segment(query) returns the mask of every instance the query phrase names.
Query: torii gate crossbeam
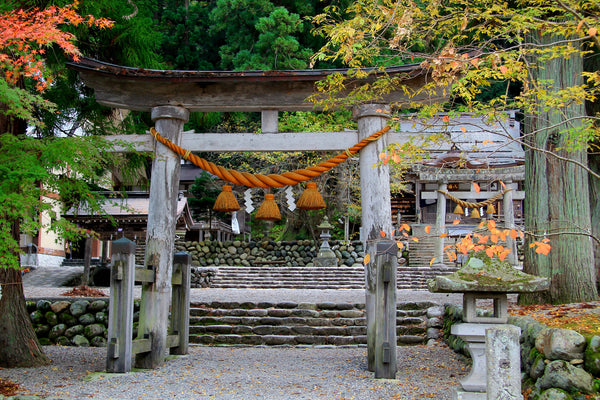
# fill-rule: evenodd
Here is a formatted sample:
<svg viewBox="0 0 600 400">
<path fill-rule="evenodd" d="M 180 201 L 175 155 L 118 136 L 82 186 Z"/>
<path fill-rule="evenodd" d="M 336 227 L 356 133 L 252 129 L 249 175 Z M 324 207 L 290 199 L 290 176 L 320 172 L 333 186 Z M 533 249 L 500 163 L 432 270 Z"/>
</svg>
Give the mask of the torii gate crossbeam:
<svg viewBox="0 0 600 400">
<path fill-rule="evenodd" d="M 314 104 L 305 100 L 314 92 L 314 83 L 333 73 L 347 74 L 348 70 L 242 71 L 165 71 L 123 67 L 83 58 L 77 63 L 70 63 L 69 67 L 77 71 L 86 85 L 94 89 L 97 102 L 109 107 L 150 112 L 160 134 L 175 143 L 181 145 L 184 124 L 192 112 L 257 111 L 270 118 L 267 131 L 274 131 L 273 117 L 279 111 L 315 110 Z M 145 260 L 146 267 L 152 265 L 155 270 L 154 282 L 143 286 L 139 331 L 139 337 L 151 337 L 153 351 L 136 356 L 136 366 L 144 368 L 155 368 L 163 363 L 166 350 L 167 328 L 174 243 L 177 184 L 179 180 L 180 158 L 161 144 L 151 144 L 155 155 L 152 168 Z M 396 373 L 395 356 L 395 321 L 396 285 L 391 285 L 380 272 L 374 258 L 365 268 L 368 332 L 369 370 L 375 371 L 375 378 L 394 378 Z M 373 168 L 379 154 L 388 145 L 385 135 L 380 140 L 367 146 L 360 151 L 362 206 L 362 226 L 365 233 L 367 254 L 380 254 L 381 231 L 391 235 L 389 171 L 387 167 Z M 355 138 L 363 139 L 384 127 L 390 115 L 390 102 L 399 107 L 416 102 L 434 102 L 446 99 L 445 91 L 441 89 L 438 93 L 419 94 L 410 98 L 399 90 L 354 109 L 359 132 L 342 139 L 345 133 L 328 133 L 329 139 L 323 138 L 305 136 L 300 139 L 306 151 L 320 146 L 348 148 L 344 143 Z M 416 91 L 427 82 L 427 71 L 415 64 L 388 68 L 384 73 L 401 79 L 405 86 Z M 285 151 L 286 137 L 270 136 L 267 141 L 261 140 L 263 151 Z M 235 138 L 230 135 L 231 143 L 222 150 L 238 151 Z M 364 81 L 372 81 L 379 73 L 374 68 Z"/>
</svg>

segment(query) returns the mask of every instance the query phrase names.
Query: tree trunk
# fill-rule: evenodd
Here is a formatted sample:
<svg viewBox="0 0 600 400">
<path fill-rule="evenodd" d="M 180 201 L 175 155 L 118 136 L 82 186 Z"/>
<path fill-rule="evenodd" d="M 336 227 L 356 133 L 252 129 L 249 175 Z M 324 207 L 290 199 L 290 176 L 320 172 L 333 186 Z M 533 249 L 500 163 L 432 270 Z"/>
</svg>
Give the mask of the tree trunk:
<svg viewBox="0 0 600 400">
<path fill-rule="evenodd" d="M 50 360 L 45 356 L 34 331 L 26 307 L 22 282 L 21 271 L 11 268 L 0 268 L 0 283 L 1 287 L 0 302 L 0 367 L 8 368 L 19 367 L 35 367 L 49 364 Z M 12 230 L 13 237 L 19 238 L 19 224 L 15 223 Z"/>
<path fill-rule="evenodd" d="M 590 201 L 592 224 L 592 233 L 596 238 L 600 238 L 600 179 L 590 177 Z M 600 290 L 600 244 L 597 240 L 593 242 L 595 259 L 596 279 L 596 285 L 598 290 Z M 592 170 L 599 174 L 600 174 L 600 154 L 597 153 L 593 154 L 589 154 L 589 165 Z M 600 141 L 598 141 L 598 146 L 600 146 Z"/>
<path fill-rule="evenodd" d="M 93 239 L 90 235 L 86 235 L 84 253 L 84 268 L 83 273 L 81 279 L 81 285 L 89 285 L 90 281 L 91 257 L 92 247 L 92 243 Z"/>
<path fill-rule="evenodd" d="M 592 240 L 589 236 L 591 225 L 588 176 L 585 170 L 579 166 L 534 149 L 527 149 L 525 156 L 525 189 L 527 196 L 524 207 L 526 235 L 524 267 L 525 272 L 550 278 L 551 282 L 549 291 L 520 296 L 520 303 L 550 303 L 557 304 L 596 300 L 598 296 L 593 256 Z M 564 130 L 578 127 L 581 122 L 579 118 L 585 115 L 584 105 L 572 102 L 566 107 L 546 107 L 542 104 L 525 116 L 524 132 L 527 142 L 532 146 L 587 165 L 587 153 L 585 148 L 575 151 L 566 151 L 559 148 L 565 145 L 566 134 Z M 557 57 L 538 64 L 539 59 L 532 59 L 531 81 L 545 87 L 549 94 L 577 85 L 582 85 L 583 58 L 573 54 L 569 59 Z M 551 250 L 548 256 L 538 254 L 528 244 L 537 241 L 541 241 L 545 236 L 550 240 Z M 544 35 L 531 37 L 540 44 L 550 44 L 554 38 Z"/>
</svg>

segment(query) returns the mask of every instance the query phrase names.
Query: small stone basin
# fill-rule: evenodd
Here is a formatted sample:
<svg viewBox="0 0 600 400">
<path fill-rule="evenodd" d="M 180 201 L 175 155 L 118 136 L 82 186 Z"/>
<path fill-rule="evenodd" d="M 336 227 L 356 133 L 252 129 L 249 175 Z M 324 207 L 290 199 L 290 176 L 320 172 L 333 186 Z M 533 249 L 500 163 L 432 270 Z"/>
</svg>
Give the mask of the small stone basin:
<svg viewBox="0 0 600 400">
<path fill-rule="evenodd" d="M 447 276 L 438 276 L 432 279 L 427 282 L 429 291 L 433 292 L 454 293 L 476 292 L 499 293 L 513 293 L 543 291 L 549 289 L 549 279 L 528 274 L 518 270 L 513 267 L 507 262 L 496 259 L 491 259 L 485 255 L 481 255 L 477 253 L 469 259 L 467 263 L 459 270 Z"/>
</svg>

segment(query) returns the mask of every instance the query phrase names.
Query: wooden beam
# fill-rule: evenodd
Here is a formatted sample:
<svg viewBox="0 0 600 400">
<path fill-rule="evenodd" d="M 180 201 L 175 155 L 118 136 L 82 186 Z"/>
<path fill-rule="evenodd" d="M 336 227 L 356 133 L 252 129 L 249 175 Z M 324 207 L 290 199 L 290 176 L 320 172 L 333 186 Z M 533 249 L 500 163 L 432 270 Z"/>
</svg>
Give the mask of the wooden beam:
<svg viewBox="0 0 600 400">
<path fill-rule="evenodd" d="M 253 151 L 257 152 L 264 151 L 305 151 L 308 146 L 315 151 L 340 151 L 353 146 L 358 142 L 358 136 L 355 130 L 346 132 L 313 132 L 291 133 L 186 133 L 182 135 L 181 147 L 194 152 L 224 152 L 229 151 L 236 152 Z M 114 152 L 127 152 L 133 150 L 144 152 L 154 152 L 155 140 L 150 134 L 144 135 L 117 135 L 106 138 L 115 143 Z"/>
<path fill-rule="evenodd" d="M 482 192 L 484 191 L 478 193 L 474 192 L 462 191 L 452 191 L 451 194 L 456 197 L 462 200 L 466 200 L 487 199 L 492 197 L 498 194 L 498 192 Z M 421 199 L 426 200 L 438 199 L 438 192 L 421 192 Z M 515 200 L 523 200 L 525 197 L 525 191 L 512 191 L 513 194 L 512 197 Z"/>
<path fill-rule="evenodd" d="M 81 78 L 87 86 L 94 89 L 96 102 L 109 107 L 141 111 L 149 111 L 157 106 L 175 106 L 184 108 L 191 112 L 229 112 L 233 111 L 258 112 L 265 110 L 293 111 L 306 110 L 315 110 L 319 106 L 306 99 L 315 93 L 315 83 L 334 73 L 348 74 L 349 69 L 325 70 L 262 71 L 195 71 L 155 70 L 125 67 L 106 63 L 82 57 L 77 63 L 68 63 L 69 67 L 79 72 Z M 385 74 L 401 79 L 404 86 L 415 91 L 429 82 L 429 71 L 416 64 L 387 67 L 384 72 L 373 69 L 364 69 L 371 73 L 364 79 L 348 82 L 347 91 L 361 84 L 372 82 L 378 75 Z M 408 95 L 401 88 L 385 95 L 379 101 L 386 103 L 394 103 L 398 106 L 409 105 L 415 102 L 432 103 L 447 100 L 448 87 L 440 88 L 436 93 L 426 92 Z M 348 93 L 340 93 L 338 97 L 343 98 Z"/>
</svg>

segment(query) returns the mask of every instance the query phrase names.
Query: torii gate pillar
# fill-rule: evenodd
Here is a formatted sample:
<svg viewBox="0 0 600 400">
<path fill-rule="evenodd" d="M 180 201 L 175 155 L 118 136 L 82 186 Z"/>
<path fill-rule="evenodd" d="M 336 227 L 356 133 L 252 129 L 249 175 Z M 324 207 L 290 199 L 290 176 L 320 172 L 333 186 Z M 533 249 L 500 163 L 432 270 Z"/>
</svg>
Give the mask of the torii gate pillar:
<svg viewBox="0 0 600 400">
<path fill-rule="evenodd" d="M 365 254 L 370 254 L 371 260 L 365 267 L 366 307 L 368 358 L 368 368 L 371 372 L 376 370 L 376 351 L 377 319 L 386 317 L 377 314 L 377 273 L 376 256 L 378 252 L 377 242 L 382 240 L 381 232 L 385 232 L 388 242 L 392 237 L 392 228 L 390 189 L 390 175 L 388 166 L 377 167 L 379 155 L 387 147 L 387 139 L 385 134 L 378 140 L 364 147 L 360 152 L 361 211 L 362 217 L 363 240 L 366 241 Z M 361 140 L 380 130 L 385 127 L 390 116 L 390 106 L 381 104 L 368 104 L 357 107 L 353 112 L 358 124 L 358 139 Z M 387 326 L 392 326 L 395 332 L 396 287 L 391 288 L 392 303 L 387 305 L 394 310 L 394 321 L 388 321 Z M 395 352 L 391 357 L 396 357 Z"/>
<path fill-rule="evenodd" d="M 167 348 L 167 331 L 171 293 L 171 281 L 177 208 L 177 202 L 180 171 L 180 157 L 165 146 L 156 142 L 155 157 L 152 164 L 144 267 L 155 270 L 154 282 L 143 285 L 138 333 L 138 339 L 147 338 L 151 340 L 151 352 L 136 354 L 136 368 L 155 368 L 163 363 Z M 155 122 L 156 130 L 174 143 L 180 144 L 184 123 L 189 119 L 189 112 L 185 108 L 173 106 L 159 106 L 151 109 L 151 118 Z"/>
</svg>

